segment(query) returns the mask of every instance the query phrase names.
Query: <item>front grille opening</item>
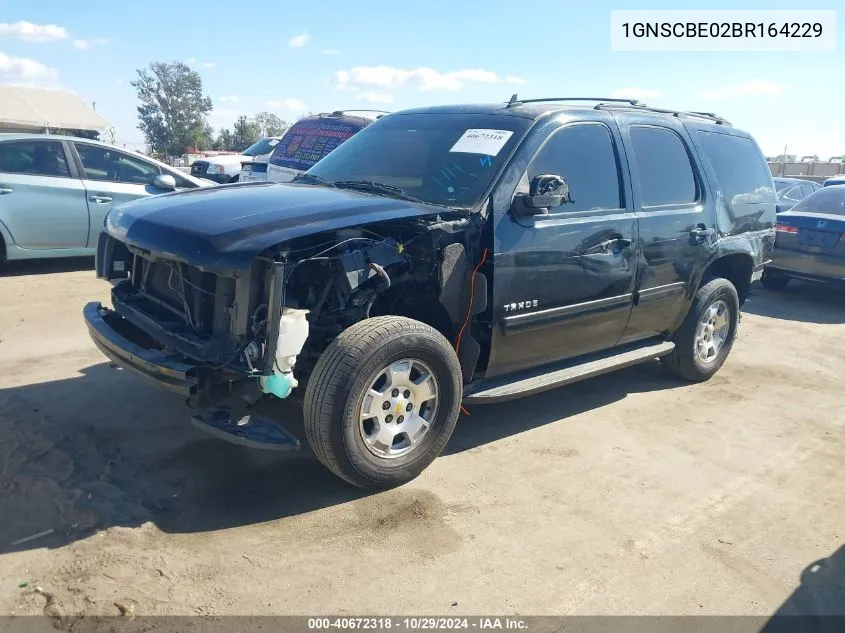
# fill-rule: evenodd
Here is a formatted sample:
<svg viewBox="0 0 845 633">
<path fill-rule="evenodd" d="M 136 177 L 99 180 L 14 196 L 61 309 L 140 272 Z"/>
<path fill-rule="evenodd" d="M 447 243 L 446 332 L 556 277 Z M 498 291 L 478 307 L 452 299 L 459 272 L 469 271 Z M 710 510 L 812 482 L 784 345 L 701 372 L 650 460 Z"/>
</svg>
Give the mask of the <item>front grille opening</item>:
<svg viewBox="0 0 845 633">
<path fill-rule="evenodd" d="M 199 335 L 212 334 L 213 328 L 216 278 L 214 274 L 201 271 L 197 268 L 176 262 L 155 261 L 142 258 L 142 267 L 133 273 L 133 284 L 138 298 L 144 302 L 143 311 L 173 327 L 178 327 Z"/>
</svg>

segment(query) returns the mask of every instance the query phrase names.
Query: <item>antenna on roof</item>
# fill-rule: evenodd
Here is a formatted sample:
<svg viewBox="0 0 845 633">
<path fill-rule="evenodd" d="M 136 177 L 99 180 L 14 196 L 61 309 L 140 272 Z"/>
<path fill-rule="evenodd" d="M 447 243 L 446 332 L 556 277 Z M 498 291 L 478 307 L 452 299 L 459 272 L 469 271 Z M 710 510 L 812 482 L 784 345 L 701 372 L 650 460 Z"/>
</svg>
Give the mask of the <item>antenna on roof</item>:
<svg viewBox="0 0 845 633">
<path fill-rule="evenodd" d="M 507 105 L 508 108 L 518 105 L 520 103 L 518 98 L 518 94 L 514 93 L 511 97 Z"/>
</svg>

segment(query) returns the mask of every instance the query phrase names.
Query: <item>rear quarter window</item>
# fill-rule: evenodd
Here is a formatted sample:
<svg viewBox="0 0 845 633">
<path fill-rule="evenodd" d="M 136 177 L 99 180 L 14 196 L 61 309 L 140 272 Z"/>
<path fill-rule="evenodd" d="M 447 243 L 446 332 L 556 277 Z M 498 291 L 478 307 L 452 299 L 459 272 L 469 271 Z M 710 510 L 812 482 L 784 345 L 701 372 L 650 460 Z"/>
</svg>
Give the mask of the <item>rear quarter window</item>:
<svg viewBox="0 0 845 633">
<path fill-rule="evenodd" d="M 750 138 L 714 132 L 698 131 L 698 138 L 705 154 L 718 180 L 718 184 L 730 207 L 735 210 L 737 205 L 775 203 L 775 194 L 774 185 L 769 168 L 757 146 Z"/>
<path fill-rule="evenodd" d="M 370 123 L 369 120 L 353 117 L 316 117 L 300 120 L 291 127 L 276 145 L 269 160 L 270 164 L 299 171 L 307 171 L 321 159 Z"/>
</svg>

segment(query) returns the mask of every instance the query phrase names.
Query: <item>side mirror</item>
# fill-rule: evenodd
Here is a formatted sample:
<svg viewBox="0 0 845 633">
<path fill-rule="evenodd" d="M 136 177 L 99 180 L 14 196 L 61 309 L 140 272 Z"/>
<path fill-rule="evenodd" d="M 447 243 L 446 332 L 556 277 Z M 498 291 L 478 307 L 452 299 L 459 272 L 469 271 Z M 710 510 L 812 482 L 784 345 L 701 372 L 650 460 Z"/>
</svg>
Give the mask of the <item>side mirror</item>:
<svg viewBox="0 0 845 633">
<path fill-rule="evenodd" d="M 557 207 L 572 202 L 567 183 L 563 177 L 556 175 L 539 175 L 531 179 L 529 193 L 521 195 L 521 201 L 526 213 L 530 215 L 539 215 L 548 213 L 548 209 Z"/>
<path fill-rule="evenodd" d="M 172 191 L 176 189 L 176 183 L 175 179 L 172 175 L 166 174 L 158 174 L 154 180 L 153 185 L 158 188 Z"/>
</svg>

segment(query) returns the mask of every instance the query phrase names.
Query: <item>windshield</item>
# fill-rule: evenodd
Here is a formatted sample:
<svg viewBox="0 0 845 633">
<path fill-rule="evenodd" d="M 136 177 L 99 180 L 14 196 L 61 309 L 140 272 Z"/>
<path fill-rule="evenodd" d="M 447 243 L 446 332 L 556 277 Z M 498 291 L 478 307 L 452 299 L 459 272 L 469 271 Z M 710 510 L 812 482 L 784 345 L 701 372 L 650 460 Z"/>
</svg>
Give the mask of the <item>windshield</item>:
<svg viewBox="0 0 845 633">
<path fill-rule="evenodd" d="M 809 196 L 792 208 L 792 212 L 798 213 L 805 212 L 838 215 L 845 215 L 845 186 L 832 186 L 821 189 Z"/>
<path fill-rule="evenodd" d="M 269 154 L 272 152 L 274 147 L 278 144 L 279 140 L 272 138 L 263 138 L 243 151 L 241 155 L 252 156 L 259 156 Z"/>
<path fill-rule="evenodd" d="M 471 208 L 479 202 L 504 164 L 512 149 L 531 124 L 529 119 L 505 115 L 420 113 L 389 115 L 368 126 L 317 163 L 307 173 L 331 182 L 348 181 L 369 181 L 398 188 L 410 195 L 428 203 L 459 208 Z"/>
</svg>

